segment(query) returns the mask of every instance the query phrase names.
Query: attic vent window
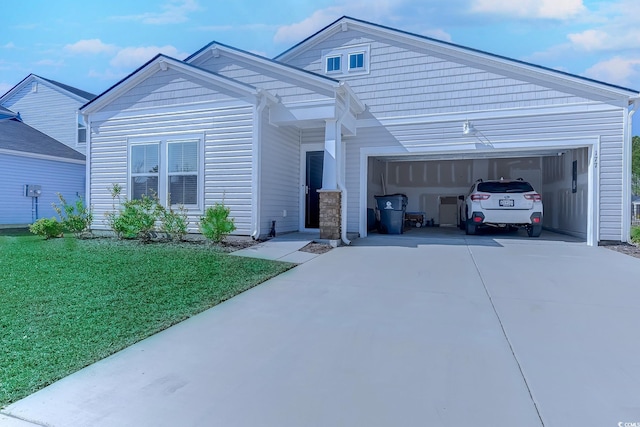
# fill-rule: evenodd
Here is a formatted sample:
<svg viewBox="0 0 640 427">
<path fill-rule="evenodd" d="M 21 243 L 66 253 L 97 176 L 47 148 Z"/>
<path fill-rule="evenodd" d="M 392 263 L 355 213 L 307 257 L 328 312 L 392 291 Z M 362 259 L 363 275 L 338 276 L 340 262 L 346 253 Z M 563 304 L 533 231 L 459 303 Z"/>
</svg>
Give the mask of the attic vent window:
<svg viewBox="0 0 640 427">
<path fill-rule="evenodd" d="M 31 92 L 33 93 L 37 93 L 38 89 L 38 82 L 32 82 L 31 88 Z"/>
<path fill-rule="evenodd" d="M 369 74 L 370 54 L 370 44 L 360 44 L 358 45 L 344 46 L 333 49 L 327 49 L 322 52 L 322 60 L 325 65 L 325 73 L 335 78 L 343 78 L 365 74 Z"/>
<path fill-rule="evenodd" d="M 326 64 L 327 62 L 326 69 L 327 73 L 340 71 L 341 67 L 341 56 L 329 56 L 331 57 L 327 57 Z"/>
</svg>

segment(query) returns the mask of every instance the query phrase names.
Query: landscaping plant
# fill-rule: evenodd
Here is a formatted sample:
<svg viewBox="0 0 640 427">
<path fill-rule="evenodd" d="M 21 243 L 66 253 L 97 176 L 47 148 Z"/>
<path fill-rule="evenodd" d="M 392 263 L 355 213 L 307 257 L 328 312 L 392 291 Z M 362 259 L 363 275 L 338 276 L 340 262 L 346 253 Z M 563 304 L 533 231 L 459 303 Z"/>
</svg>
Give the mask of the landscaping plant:
<svg viewBox="0 0 640 427">
<path fill-rule="evenodd" d="M 89 230 L 93 220 L 93 214 L 90 207 L 85 206 L 83 199 L 79 196 L 74 204 L 68 204 L 67 202 L 61 193 L 56 193 L 60 201 L 60 204 L 52 203 L 53 208 L 59 216 L 64 229 L 73 233 L 76 237 L 80 237 Z"/>
<path fill-rule="evenodd" d="M 37 235 L 42 236 L 46 239 L 54 238 L 63 236 L 63 224 L 58 221 L 55 217 L 50 218 L 42 218 L 30 225 L 29 229 L 32 233 Z"/>
<path fill-rule="evenodd" d="M 220 242 L 230 233 L 236 229 L 234 222 L 234 220 L 229 218 L 230 208 L 228 208 L 222 203 L 216 202 L 214 206 L 206 209 L 204 216 L 200 218 L 199 227 L 200 232 L 208 239 L 216 243 Z"/>
</svg>

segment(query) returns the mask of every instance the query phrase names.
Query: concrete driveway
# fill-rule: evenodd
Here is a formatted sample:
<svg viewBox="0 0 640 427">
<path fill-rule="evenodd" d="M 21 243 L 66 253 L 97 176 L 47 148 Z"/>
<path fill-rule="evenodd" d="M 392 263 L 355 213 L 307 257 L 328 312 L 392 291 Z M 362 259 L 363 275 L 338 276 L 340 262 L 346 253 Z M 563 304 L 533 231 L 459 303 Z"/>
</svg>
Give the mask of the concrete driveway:
<svg viewBox="0 0 640 427">
<path fill-rule="evenodd" d="M 581 426 L 613 427 L 640 422 L 640 260 L 547 232 L 538 240 L 515 235 L 462 236 L 408 235 L 400 236 L 371 236 L 319 256 L 262 285 L 83 370 L 1 411 L 2 426 L 297 426 Z"/>
</svg>

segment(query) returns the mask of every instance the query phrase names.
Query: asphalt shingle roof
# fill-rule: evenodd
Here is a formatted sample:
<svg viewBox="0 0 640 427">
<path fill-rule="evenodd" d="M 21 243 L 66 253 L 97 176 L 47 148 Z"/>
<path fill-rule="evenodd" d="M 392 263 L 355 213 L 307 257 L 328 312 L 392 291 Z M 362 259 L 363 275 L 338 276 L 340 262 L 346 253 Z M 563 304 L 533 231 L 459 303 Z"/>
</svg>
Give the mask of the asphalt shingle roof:
<svg viewBox="0 0 640 427">
<path fill-rule="evenodd" d="M 28 153 L 51 156 L 55 157 L 78 160 L 85 160 L 85 156 L 53 138 L 15 119 L 0 121 L 0 149 Z"/>
</svg>

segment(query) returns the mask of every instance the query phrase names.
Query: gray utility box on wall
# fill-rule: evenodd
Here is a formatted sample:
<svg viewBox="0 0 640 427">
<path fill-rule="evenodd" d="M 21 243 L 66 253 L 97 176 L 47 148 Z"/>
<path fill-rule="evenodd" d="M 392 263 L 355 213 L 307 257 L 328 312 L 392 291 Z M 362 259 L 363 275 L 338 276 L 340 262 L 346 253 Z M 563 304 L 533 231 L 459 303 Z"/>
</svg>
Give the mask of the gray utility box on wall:
<svg viewBox="0 0 640 427">
<path fill-rule="evenodd" d="M 42 191 L 41 189 L 41 185 L 26 185 L 24 186 L 25 190 L 25 196 L 28 197 L 38 197 L 40 196 Z"/>
</svg>

